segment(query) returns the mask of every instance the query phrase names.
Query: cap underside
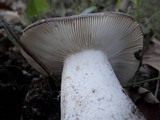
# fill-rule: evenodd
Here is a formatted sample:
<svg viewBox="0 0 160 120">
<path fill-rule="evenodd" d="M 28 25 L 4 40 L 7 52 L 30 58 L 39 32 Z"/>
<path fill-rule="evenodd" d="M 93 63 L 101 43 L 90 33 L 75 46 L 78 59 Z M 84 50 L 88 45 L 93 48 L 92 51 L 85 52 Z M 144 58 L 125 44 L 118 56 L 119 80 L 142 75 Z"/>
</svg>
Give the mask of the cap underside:
<svg viewBox="0 0 160 120">
<path fill-rule="evenodd" d="M 21 38 L 21 40 L 28 50 L 38 58 L 48 69 L 51 73 L 60 75 L 62 71 L 63 63 L 65 57 L 71 54 L 78 52 L 82 50 L 89 49 L 101 50 L 105 53 L 121 83 L 123 83 L 129 80 L 133 77 L 139 66 L 139 61 L 135 57 L 134 53 L 142 48 L 143 44 L 143 36 L 142 31 L 138 23 L 136 22 L 130 17 L 126 15 L 119 13 L 109 12 L 104 13 L 97 13 L 86 15 L 80 15 L 68 17 L 47 19 L 39 21 L 26 28 Z M 22 53 L 33 66 L 41 73 L 45 74 L 42 68 L 22 50 Z"/>
</svg>

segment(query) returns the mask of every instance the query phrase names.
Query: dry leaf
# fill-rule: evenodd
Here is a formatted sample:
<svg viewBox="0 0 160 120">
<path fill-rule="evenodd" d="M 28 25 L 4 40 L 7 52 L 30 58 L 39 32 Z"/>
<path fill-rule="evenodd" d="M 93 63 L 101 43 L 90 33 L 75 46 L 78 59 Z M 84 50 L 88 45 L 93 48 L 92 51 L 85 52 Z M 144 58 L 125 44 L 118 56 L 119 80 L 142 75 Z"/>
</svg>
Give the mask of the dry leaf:
<svg viewBox="0 0 160 120">
<path fill-rule="evenodd" d="M 139 87 L 138 92 L 138 94 L 143 95 L 143 98 L 146 102 L 151 103 L 160 103 L 159 100 L 154 96 L 156 95 L 154 95 L 146 89 L 142 87 Z"/>
<path fill-rule="evenodd" d="M 0 15 L 3 16 L 4 16 L 4 20 L 9 23 L 14 23 L 12 24 L 16 23 L 20 23 L 24 24 L 24 22 L 20 15 L 19 16 L 18 12 L 10 11 L 1 11 Z"/>
<path fill-rule="evenodd" d="M 151 46 L 147 52 L 145 54 L 144 52 L 143 60 L 143 64 L 147 64 L 155 68 L 160 71 L 160 41 L 154 38 L 152 41 L 153 42 L 153 46 L 152 44 Z"/>
<path fill-rule="evenodd" d="M 155 104 L 156 104 L 160 103 L 160 102 L 153 93 L 152 93 L 148 90 L 142 87 L 136 86 L 137 87 L 132 87 L 129 92 L 132 99 L 135 103 L 141 99 L 148 103 Z"/>
<path fill-rule="evenodd" d="M 143 114 L 147 120 L 160 120 L 160 116 L 159 118 L 160 112 L 160 104 L 158 99 L 150 92 L 147 89 L 137 86 L 135 87 L 130 88 L 129 92 L 130 96 L 140 110 Z"/>
</svg>

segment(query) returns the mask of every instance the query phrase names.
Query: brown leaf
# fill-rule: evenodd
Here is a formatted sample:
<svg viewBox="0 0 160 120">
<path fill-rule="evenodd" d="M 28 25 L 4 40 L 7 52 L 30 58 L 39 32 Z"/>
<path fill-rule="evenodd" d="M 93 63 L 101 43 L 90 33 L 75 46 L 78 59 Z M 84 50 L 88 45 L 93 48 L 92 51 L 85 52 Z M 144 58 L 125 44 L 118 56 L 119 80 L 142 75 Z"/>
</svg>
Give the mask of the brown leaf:
<svg viewBox="0 0 160 120">
<path fill-rule="evenodd" d="M 149 103 L 160 103 L 158 99 L 157 99 L 155 95 L 154 95 L 146 89 L 142 87 L 139 87 L 138 92 L 138 94 L 142 95 L 144 100 Z"/>
<path fill-rule="evenodd" d="M 130 96 L 140 110 L 143 114 L 147 120 L 160 120 L 160 116 L 159 118 L 160 112 L 160 104 L 158 99 L 150 92 L 146 89 L 138 86 L 134 87 L 131 87 L 129 91 Z"/>
<path fill-rule="evenodd" d="M 24 22 L 20 15 L 19 16 L 18 12 L 12 11 L 2 11 L 0 14 L 2 16 L 4 16 L 4 20 L 9 23 L 20 23 L 24 24 Z"/>
<path fill-rule="evenodd" d="M 148 103 L 155 104 L 156 104 L 160 103 L 160 102 L 153 93 L 146 89 L 142 87 L 137 86 L 135 87 L 131 87 L 129 91 L 130 95 L 130 96 L 134 102 L 136 102 L 141 99 Z"/>
<path fill-rule="evenodd" d="M 144 52 L 143 60 L 143 64 L 147 64 L 155 68 L 160 71 L 160 41 L 154 38 L 152 41 L 153 43 L 154 44 L 150 46 L 149 50 L 145 53 Z"/>
</svg>

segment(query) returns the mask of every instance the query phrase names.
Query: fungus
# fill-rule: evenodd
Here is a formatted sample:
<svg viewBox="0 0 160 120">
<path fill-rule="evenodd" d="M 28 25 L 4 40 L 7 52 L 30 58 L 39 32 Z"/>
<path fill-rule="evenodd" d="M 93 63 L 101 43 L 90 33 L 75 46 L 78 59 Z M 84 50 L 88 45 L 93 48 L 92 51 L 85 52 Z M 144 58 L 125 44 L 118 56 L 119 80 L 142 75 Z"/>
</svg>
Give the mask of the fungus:
<svg viewBox="0 0 160 120">
<path fill-rule="evenodd" d="M 143 45 L 143 36 L 142 31 L 138 23 L 129 16 L 121 13 L 109 12 L 105 12 L 103 13 L 97 13 L 58 18 L 50 18 L 36 22 L 31 25 L 24 30 L 21 40 L 28 50 L 45 65 L 49 72 L 58 75 L 62 75 L 61 90 L 61 120 L 135 120 L 142 120 L 146 119 L 143 117 L 129 97 L 125 94 L 121 85 L 125 83 L 132 78 L 139 67 L 140 61 L 136 59 L 134 53 L 137 51 L 142 49 Z M 36 69 L 43 74 L 47 74 L 33 59 L 22 50 L 22 53 L 31 65 Z"/>
</svg>

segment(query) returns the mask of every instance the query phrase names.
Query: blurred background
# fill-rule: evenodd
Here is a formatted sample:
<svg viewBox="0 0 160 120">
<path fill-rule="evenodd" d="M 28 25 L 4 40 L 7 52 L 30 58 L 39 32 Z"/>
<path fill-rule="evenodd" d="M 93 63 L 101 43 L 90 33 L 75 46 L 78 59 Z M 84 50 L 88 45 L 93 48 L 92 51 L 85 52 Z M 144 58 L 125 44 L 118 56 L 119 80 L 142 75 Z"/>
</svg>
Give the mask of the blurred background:
<svg viewBox="0 0 160 120">
<path fill-rule="evenodd" d="M 27 62 L 23 57 L 20 52 L 20 45 L 17 43 L 13 34 L 19 39 L 22 33 L 24 28 L 30 24 L 38 20 L 47 18 L 56 17 L 68 16 L 82 14 L 86 14 L 98 12 L 112 11 L 121 12 L 128 14 L 136 20 L 141 25 L 144 35 L 144 49 L 137 54 L 141 59 L 143 55 L 142 63 L 139 70 L 134 78 L 129 83 L 124 86 L 129 95 L 135 103 L 143 113 L 148 120 L 160 120 L 160 106 L 159 102 L 160 98 L 160 84 L 159 82 L 160 76 L 159 77 L 160 66 L 160 1 L 159 0 L 0 0 L 0 120 L 60 120 L 60 76 L 55 76 L 58 81 L 54 81 L 50 78 L 47 78 L 34 70 Z"/>
</svg>

